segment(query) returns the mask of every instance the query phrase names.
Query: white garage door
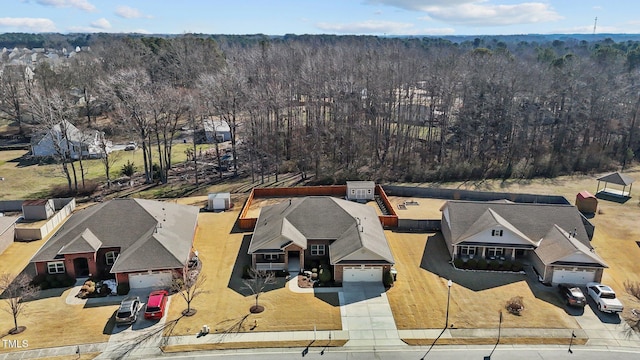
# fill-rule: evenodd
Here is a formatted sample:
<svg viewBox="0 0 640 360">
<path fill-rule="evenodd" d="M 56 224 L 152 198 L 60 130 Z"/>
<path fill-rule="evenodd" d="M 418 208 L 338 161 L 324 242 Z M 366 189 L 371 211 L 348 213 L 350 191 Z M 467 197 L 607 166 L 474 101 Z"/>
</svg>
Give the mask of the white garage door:
<svg viewBox="0 0 640 360">
<path fill-rule="evenodd" d="M 552 280 L 552 283 L 556 284 L 563 283 L 574 284 L 579 285 L 583 285 L 589 282 L 594 281 L 595 275 L 595 270 L 584 270 L 578 269 L 574 270 L 558 269 L 554 269 Z"/>
<path fill-rule="evenodd" d="M 172 279 L 172 272 L 155 272 L 157 273 L 145 274 L 129 274 L 129 282 L 130 288 L 166 288 L 170 287 Z"/>
<path fill-rule="evenodd" d="M 363 268 L 357 267 L 358 268 L 344 268 L 343 273 L 343 282 L 367 282 L 382 281 L 382 267 Z"/>
</svg>

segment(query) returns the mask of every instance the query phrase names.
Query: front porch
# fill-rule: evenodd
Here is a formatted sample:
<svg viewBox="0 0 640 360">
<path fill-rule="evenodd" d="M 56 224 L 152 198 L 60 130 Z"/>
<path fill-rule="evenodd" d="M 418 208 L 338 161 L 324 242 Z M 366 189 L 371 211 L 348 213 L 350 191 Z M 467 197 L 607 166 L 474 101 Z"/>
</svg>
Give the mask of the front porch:
<svg viewBox="0 0 640 360">
<path fill-rule="evenodd" d="M 301 270 L 301 266 L 304 262 L 304 250 L 296 246 L 290 246 L 281 251 L 266 251 L 252 254 L 252 265 L 256 270 L 267 271 L 287 271 L 291 274 L 298 274 Z"/>
<path fill-rule="evenodd" d="M 473 246 L 471 245 L 455 245 L 453 248 L 453 253 L 452 260 L 459 259 L 466 261 L 473 259 L 477 260 L 482 259 L 489 261 L 513 261 L 526 259 L 528 255 L 528 252 L 534 250 L 533 248 L 512 247 L 508 246 L 484 245 Z"/>
</svg>

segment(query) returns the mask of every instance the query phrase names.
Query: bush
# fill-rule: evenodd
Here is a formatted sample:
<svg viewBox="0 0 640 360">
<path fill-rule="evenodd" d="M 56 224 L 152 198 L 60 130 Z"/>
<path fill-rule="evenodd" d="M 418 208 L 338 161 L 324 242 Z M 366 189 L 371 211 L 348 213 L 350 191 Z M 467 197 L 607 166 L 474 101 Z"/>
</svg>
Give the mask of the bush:
<svg viewBox="0 0 640 360">
<path fill-rule="evenodd" d="M 478 260 L 476 259 L 469 259 L 467 262 L 469 269 L 477 269 L 478 264 Z"/>
<path fill-rule="evenodd" d="M 464 260 L 460 258 L 455 258 L 457 259 L 454 259 L 453 263 L 456 268 L 462 268 L 466 265 L 465 264 Z"/>
<path fill-rule="evenodd" d="M 521 296 L 516 296 L 507 301 L 506 306 L 507 311 L 515 315 L 520 315 L 520 314 L 524 309 L 523 297 Z"/>
<path fill-rule="evenodd" d="M 129 293 L 130 288 L 128 283 L 119 283 L 117 286 L 117 294 L 120 295 L 125 295 Z"/>
<path fill-rule="evenodd" d="M 332 277 L 331 271 L 329 269 L 325 268 L 321 268 L 319 272 L 318 278 L 321 283 L 325 284 L 331 281 Z"/>
<path fill-rule="evenodd" d="M 46 280 L 43 280 L 39 285 L 41 290 L 46 290 L 52 287 L 50 285 Z"/>
<path fill-rule="evenodd" d="M 507 271 L 511 271 L 513 266 L 512 262 L 510 260 L 506 260 L 502 263 L 501 268 L 502 269 Z"/>
<path fill-rule="evenodd" d="M 515 261 L 512 265 L 512 271 L 517 272 L 519 272 L 523 270 L 523 266 L 522 263 Z"/>
<path fill-rule="evenodd" d="M 393 276 L 390 271 L 389 272 L 388 270 L 383 273 L 383 282 L 384 286 L 388 288 L 393 286 L 394 283 Z"/>
<path fill-rule="evenodd" d="M 496 260 L 491 260 L 488 265 L 489 269 L 494 270 L 498 270 L 500 267 L 500 265 L 498 261 Z"/>
<path fill-rule="evenodd" d="M 38 274 L 31 280 L 30 284 L 33 286 L 38 286 L 42 284 L 42 283 L 46 281 L 46 274 Z"/>
<path fill-rule="evenodd" d="M 479 258 L 477 265 L 477 269 L 482 270 L 486 270 L 488 266 L 487 260 L 485 258 L 481 258 L 480 260 Z"/>
</svg>

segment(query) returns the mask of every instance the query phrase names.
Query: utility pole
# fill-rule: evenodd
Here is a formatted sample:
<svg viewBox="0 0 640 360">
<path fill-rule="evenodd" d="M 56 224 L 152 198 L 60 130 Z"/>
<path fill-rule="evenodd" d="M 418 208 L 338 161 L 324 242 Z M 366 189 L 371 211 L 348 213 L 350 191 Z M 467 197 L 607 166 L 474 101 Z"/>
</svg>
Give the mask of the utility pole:
<svg viewBox="0 0 640 360">
<path fill-rule="evenodd" d="M 595 17 L 593 31 L 594 36 L 596 32 L 597 21 L 597 17 Z"/>
</svg>

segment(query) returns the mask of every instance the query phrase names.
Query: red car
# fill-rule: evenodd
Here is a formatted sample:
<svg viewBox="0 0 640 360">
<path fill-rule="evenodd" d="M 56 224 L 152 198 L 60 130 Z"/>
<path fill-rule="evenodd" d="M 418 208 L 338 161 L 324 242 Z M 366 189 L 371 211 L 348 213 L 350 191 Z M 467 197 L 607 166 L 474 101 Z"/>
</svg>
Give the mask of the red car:
<svg viewBox="0 0 640 360">
<path fill-rule="evenodd" d="M 145 319 L 160 319 L 164 316 L 167 301 L 168 297 L 168 292 L 165 290 L 157 290 L 151 292 L 147 303 L 146 308 L 144 315 Z"/>
</svg>

